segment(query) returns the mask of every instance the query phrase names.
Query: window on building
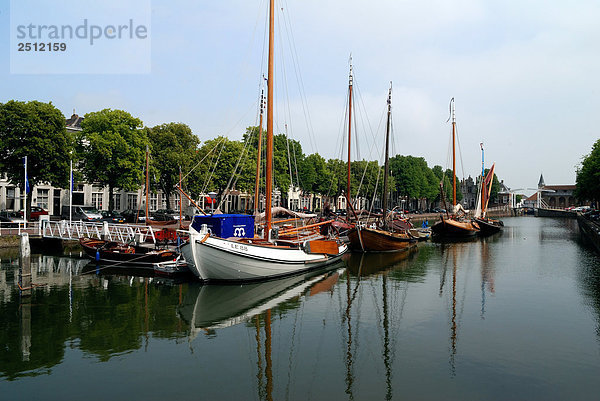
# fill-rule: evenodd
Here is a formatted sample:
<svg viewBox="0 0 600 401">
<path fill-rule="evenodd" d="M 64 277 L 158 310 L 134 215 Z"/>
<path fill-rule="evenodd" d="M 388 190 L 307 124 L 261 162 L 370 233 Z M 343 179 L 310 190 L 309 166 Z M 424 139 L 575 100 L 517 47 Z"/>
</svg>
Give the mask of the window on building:
<svg viewBox="0 0 600 401">
<path fill-rule="evenodd" d="M 103 202 L 103 192 L 93 192 L 92 195 L 92 206 L 99 210 L 102 210 Z"/>
<path fill-rule="evenodd" d="M 72 204 L 75 205 L 85 205 L 84 200 L 84 185 L 82 184 L 74 184 L 74 189 L 72 195 Z"/>
<path fill-rule="evenodd" d="M 6 196 L 6 209 L 9 210 L 15 210 L 16 203 L 15 199 L 16 199 L 15 191 L 15 187 L 7 187 L 6 190 L 7 195 Z"/>
<path fill-rule="evenodd" d="M 113 195 L 114 209 L 117 210 L 121 210 L 121 195 L 119 194 L 115 194 Z"/>
<path fill-rule="evenodd" d="M 137 199 L 137 194 L 127 194 L 127 209 L 130 209 L 135 210 L 138 208 Z"/>
<path fill-rule="evenodd" d="M 173 208 L 175 211 L 179 211 L 180 201 L 180 195 L 179 193 L 175 193 L 173 196 L 174 203 L 174 207 Z"/>
<path fill-rule="evenodd" d="M 37 194 L 36 205 L 40 207 L 47 210 L 49 206 L 49 189 L 37 189 Z"/>
<path fill-rule="evenodd" d="M 158 210 L 158 194 L 156 193 L 151 193 L 150 196 L 149 204 L 149 208 L 151 211 L 155 211 Z"/>
</svg>

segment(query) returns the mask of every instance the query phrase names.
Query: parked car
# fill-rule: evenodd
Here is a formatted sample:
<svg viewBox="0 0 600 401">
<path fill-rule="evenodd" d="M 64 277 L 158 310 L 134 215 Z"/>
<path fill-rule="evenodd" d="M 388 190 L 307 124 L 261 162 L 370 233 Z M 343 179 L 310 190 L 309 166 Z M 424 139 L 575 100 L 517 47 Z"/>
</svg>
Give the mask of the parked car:
<svg viewBox="0 0 600 401">
<path fill-rule="evenodd" d="M 30 221 L 35 221 L 39 220 L 39 216 L 44 215 L 49 215 L 48 211 L 47 211 L 42 208 L 38 206 L 31 206 L 31 211 L 29 216 L 28 216 Z M 23 217 L 23 211 L 19 211 L 21 212 L 18 212 L 21 218 Z"/>
<path fill-rule="evenodd" d="M 446 213 L 446 210 L 442 208 L 437 207 L 432 210 L 433 213 Z"/>
<path fill-rule="evenodd" d="M 120 213 L 116 211 L 101 211 L 102 218 L 101 221 L 106 221 L 110 224 L 117 224 L 124 223 L 125 221 L 125 217 Z"/>
<path fill-rule="evenodd" d="M 179 220 L 180 216 L 179 217 L 179 212 L 169 209 L 160 209 L 156 211 L 151 213 L 151 217 L 156 221 L 164 221 Z"/>
<path fill-rule="evenodd" d="M 127 222 L 132 223 L 145 223 L 146 219 L 145 211 L 141 209 L 137 210 L 131 209 L 127 209 L 121 213 Z"/>
<path fill-rule="evenodd" d="M 3 210 L 5 211 L 0 211 L 0 227 L 15 228 L 24 223 L 24 218 L 17 212 L 13 211 L 9 211 Z"/>
<path fill-rule="evenodd" d="M 83 221 L 99 221 L 102 219 L 102 215 L 100 213 L 95 207 L 91 206 L 71 206 L 71 214 L 69 211 L 69 206 L 63 206 L 61 212 L 61 218 L 64 220 L 69 220 L 69 218 L 76 221 L 82 220 Z"/>
</svg>

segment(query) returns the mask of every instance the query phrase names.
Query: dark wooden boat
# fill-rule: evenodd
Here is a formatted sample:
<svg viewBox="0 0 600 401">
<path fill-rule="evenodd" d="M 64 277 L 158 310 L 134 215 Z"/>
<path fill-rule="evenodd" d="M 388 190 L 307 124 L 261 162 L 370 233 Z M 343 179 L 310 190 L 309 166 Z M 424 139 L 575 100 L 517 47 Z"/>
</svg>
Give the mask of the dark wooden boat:
<svg viewBox="0 0 600 401">
<path fill-rule="evenodd" d="M 502 230 L 502 228 L 504 225 L 501 220 L 497 220 L 485 218 L 473 218 L 474 222 L 476 222 L 480 229 L 479 234 L 484 236 L 494 234 Z"/>
<path fill-rule="evenodd" d="M 500 220 L 490 219 L 486 217 L 487 208 L 491 194 L 492 183 L 494 175 L 495 163 L 492 166 L 486 176 L 484 168 L 484 150 L 483 143 L 481 143 L 482 159 L 482 170 L 478 198 L 478 206 L 473 221 L 480 227 L 479 235 L 484 236 L 491 235 L 500 232 L 505 224 Z"/>
<path fill-rule="evenodd" d="M 444 217 L 442 214 L 441 220 L 432 226 L 431 228 L 433 235 L 448 238 L 460 238 L 471 237 L 477 234 L 480 230 L 479 226 L 475 223 L 469 220 L 461 220 L 454 216 L 448 217 Z"/>
<path fill-rule="evenodd" d="M 440 221 L 435 224 L 431 227 L 434 236 L 446 238 L 446 239 L 470 237 L 476 235 L 479 231 L 479 226 L 472 221 L 464 217 L 465 212 L 460 204 L 457 203 L 456 188 L 456 153 L 455 149 L 456 143 L 456 121 L 454 105 L 454 97 L 450 102 L 450 107 L 452 122 L 452 182 L 453 196 L 452 203 L 454 210 L 453 215 L 440 215 Z M 442 198 L 444 193 L 442 186 L 440 186 Z"/>
<path fill-rule="evenodd" d="M 416 246 L 417 240 L 418 239 L 404 232 L 391 232 L 386 230 L 382 230 L 370 228 L 359 228 L 357 227 L 349 231 L 348 235 L 350 242 L 350 246 L 352 250 L 366 252 L 392 252 L 405 250 Z"/>
<path fill-rule="evenodd" d="M 180 255 L 174 251 L 166 249 L 154 249 L 143 246 L 136 246 L 118 242 L 87 238 L 80 238 L 79 242 L 87 256 L 100 263 L 107 264 L 121 265 L 149 269 L 154 269 L 154 265 L 158 263 L 173 262 L 177 260 Z"/>
<path fill-rule="evenodd" d="M 413 236 L 404 228 L 394 230 L 393 222 L 388 222 L 386 218 L 387 204 L 387 196 L 384 196 L 382 204 L 383 214 L 383 220 L 380 228 L 374 228 L 360 227 L 357 223 L 353 228 L 348 231 L 348 236 L 351 250 L 366 252 L 393 252 L 402 251 L 416 246 L 417 237 Z M 383 193 L 387 195 L 388 191 L 389 161 L 389 141 L 391 125 L 391 103 L 392 89 L 390 84 L 387 102 L 387 115 L 384 168 Z M 352 75 L 350 81 L 350 92 L 352 89 Z M 348 166 L 350 166 L 350 151 L 349 153 Z M 348 183 L 348 189 L 347 193 L 351 193 Z M 347 178 L 350 182 L 350 173 Z"/>
</svg>

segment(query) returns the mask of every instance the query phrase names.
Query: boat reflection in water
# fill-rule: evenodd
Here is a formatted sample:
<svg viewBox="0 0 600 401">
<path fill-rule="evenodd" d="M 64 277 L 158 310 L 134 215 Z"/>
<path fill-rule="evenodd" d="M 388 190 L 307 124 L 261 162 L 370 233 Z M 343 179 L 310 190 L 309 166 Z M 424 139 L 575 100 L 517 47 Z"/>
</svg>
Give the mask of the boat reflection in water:
<svg viewBox="0 0 600 401">
<path fill-rule="evenodd" d="M 346 264 L 340 261 L 324 268 L 311 271 L 306 273 L 273 280 L 247 283 L 237 285 L 225 284 L 224 285 L 191 283 L 181 305 L 178 309 L 179 314 L 190 326 L 190 340 L 194 339 L 202 330 L 210 334 L 211 330 L 229 327 L 249 320 L 253 317 L 277 306 L 283 302 L 299 296 L 311 290 L 310 296 L 324 290 L 324 284 L 329 283 L 332 287 Z"/>
<path fill-rule="evenodd" d="M 381 342 L 382 347 L 381 356 L 385 372 L 386 399 L 393 399 L 392 370 L 396 346 L 395 339 L 392 334 L 396 332 L 402 318 L 408 286 L 401 288 L 387 282 L 390 277 L 394 280 L 404 281 L 398 275 L 408 274 L 410 263 L 418 253 L 416 246 L 401 252 L 385 253 L 369 253 L 355 254 L 346 259 L 348 266 L 347 271 L 349 276 L 355 276 L 354 280 L 346 279 L 346 304 L 343 311 L 341 324 L 345 326 L 342 335 L 346 344 L 344 352 L 345 358 L 345 393 L 354 399 L 354 387 L 355 375 L 354 368 L 359 351 L 357 342 L 361 308 L 359 292 L 363 291 L 360 286 L 362 278 L 368 276 L 381 276 L 381 303 L 382 307 L 378 312 L 377 321 L 381 323 L 382 332 L 377 330 L 382 335 Z M 373 289 L 373 294 L 376 298 L 380 294 L 371 286 L 366 287 Z M 392 304 L 400 298 L 400 306 Z M 377 281 L 370 279 L 371 284 Z"/>
</svg>

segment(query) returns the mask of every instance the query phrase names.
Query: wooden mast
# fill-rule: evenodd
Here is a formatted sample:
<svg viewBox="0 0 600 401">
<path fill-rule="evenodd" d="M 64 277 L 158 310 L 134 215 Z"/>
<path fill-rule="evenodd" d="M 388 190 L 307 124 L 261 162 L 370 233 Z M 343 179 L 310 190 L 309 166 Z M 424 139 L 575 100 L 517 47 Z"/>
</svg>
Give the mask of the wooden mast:
<svg viewBox="0 0 600 401">
<path fill-rule="evenodd" d="M 182 197 L 180 192 L 179 197 L 179 224 L 180 230 L 182 227 L 182 220 L 183 222 L 182 215 Z M 179 167 L 179 187 L 183 186 L 182 185 L 182 175 L 181 164 Z"/>
<path fill-rule="evenodd" d="M 267 136 L 266 151 L 267 155 L 266 166 L 266 205 L 265 210 L 266 226 L 265 237 L 269 238 L 272 222 L 271 208 L 272 204 L 272 173 L 273 141 L 273 104 L 274 76 L 273 72 L 274 66 L 274 0 L 270 0 L 269 15 L 269 42 L 268 65 L 268 74 L 267 83 L 268 87 L 267 102 Z"/>
<path fill-rule="evenodd" d="M 348 148 L 347 171 L 347 190 L 346 194 L 347 206 L 347 218 L 350 219 L 351 205 L 351 141 L 351 133 L 352 111 L 352 101 L 353 85 L 352 62 L 352 57 L 350 57 L 349 89 L 349 97 L 348 120 Z"/>
<path fill-rule="evenodd" d="M 383 198 L 382 206 L 383 212 L 383 224 L 385 228 L 387 225 L 386 220 L 388 197 L 387 191 L 388 191 L 389 162 L 389 140 L 391 124 L 391 104 L 392 84 L 390 81 L 390 86 L 387 103 L 388 105 L 386 135 L 385 155 L 384 168 Z"/>
<path fill-rule="evenodd" d="M 259 131 L 257 153 L 258 151 L 256 170 L 255 187 L 254 206 L 254 210 L 255 216 L 259 211 L 259 207 L 260 169 L 261 160 L 262 144 L 262 137 L 263 115 L 264 95 L 264 91 L 261 89 L 260 106 Z"/>
<path fill-rule="evenodd" d="M 454 102 L 454 98 L 452 98 L 451 101 L 452 126 L 452 145 L 453 175 L 453 207 L 457 205 L 456 192 L 456 167 L 455 146 L 456 126 L 455 115 Z"/>
<path fill-rule="evenodd" d="M 148 213 L 149 209 L 148 207 L 149 195 L 149 147 L 147 144 L 146 151 L 146 162 L 145 193 L 145 222 L 147 226 L 149 223 L 149 215 Z"/>
</svg>

